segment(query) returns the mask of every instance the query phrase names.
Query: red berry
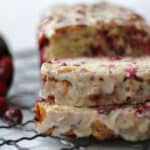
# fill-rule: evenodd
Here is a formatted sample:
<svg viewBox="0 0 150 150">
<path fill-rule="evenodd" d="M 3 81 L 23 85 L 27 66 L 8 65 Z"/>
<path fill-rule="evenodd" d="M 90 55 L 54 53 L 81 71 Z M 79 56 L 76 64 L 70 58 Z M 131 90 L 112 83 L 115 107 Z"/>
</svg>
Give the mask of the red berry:
<svg viewBox="0 0 150 150">
<path fill-rule="evenodd" d="M 12 74 L 12 61 L 10 57 L 5 57 L 1 59 L 0 62 L 0 79 L 6 80 L 5 81 L 10 79 Z"/>
<path fill-rule="evenodd" d="M 4 114 L 4 120 L 10 123 L 11 124 L 20 124 L 22 122 L 23 116 L 21 110 L 18 108 L 10 108 L 6 110 Z"/>
<path fill-rule="evenodd" d="M 5 83 L 2 81 L 0 81 L 0 96 L 5 96 L 7 92 L 8 88 L 6 84 L 7 83 Z"/>
<path fill-rule="evenodd" d="M 0 96 L 0 112 L 1 114 L 4 113 L 4 112 L 7 108 L 7 99 L 3 97 Z"/>
<path fill-rule="evenodd" d="M 137 68 L 127 68 L 126 67 L 125 72 L 129 74 L 129 78 L 133 79 L 134 78 L 135 78 L 137 70 Z"/>
</svg>

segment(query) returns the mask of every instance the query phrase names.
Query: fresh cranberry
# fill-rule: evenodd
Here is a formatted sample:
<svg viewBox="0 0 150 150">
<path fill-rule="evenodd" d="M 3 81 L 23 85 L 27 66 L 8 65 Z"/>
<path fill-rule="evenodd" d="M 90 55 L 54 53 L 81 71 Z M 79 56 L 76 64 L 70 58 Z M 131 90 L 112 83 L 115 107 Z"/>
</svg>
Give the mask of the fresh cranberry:
<svg viewBox="0 0 150 150">
<path fill-rule="evenodd" d="M 5 82 L 1 81 L 0 82 L 0 96 L 5 96 L 7 92 L 7 88 L 8 88 Z"/>
<path fill-rule="evenodd" d="M 6 80 L 5 81 L 10 79 L 12 74 L 12 61 L 10 57 L 3 57 L 0 61 L 0 79 Z"/>
<path fill-rule="evenodd" d="M 10 108 L 6 110 L 4 114 L 4 120 L 11 124 L 20 124 L 22 122 L 23 116 L 21 110 L 18 108 Z"/>
<path fill-rule="evenodd" d="M 7 108 L 7 99 L 4 97 L 0 96 L 0 114 L 3 114 L 4 112 Z"/>
</svg>

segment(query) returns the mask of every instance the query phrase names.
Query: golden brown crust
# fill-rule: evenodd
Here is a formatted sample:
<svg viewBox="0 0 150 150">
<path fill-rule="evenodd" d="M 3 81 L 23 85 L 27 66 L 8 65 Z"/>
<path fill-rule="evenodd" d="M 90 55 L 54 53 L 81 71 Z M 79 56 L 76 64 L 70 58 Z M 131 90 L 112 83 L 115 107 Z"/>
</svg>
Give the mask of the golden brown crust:
<svg viewBox="0 0 150 150">
<path fill-rule="evenodd" d="M 105 125 L 98 120 L 96 121 L 92 124 L 92 135 L 90 135 L 96 138 L 96 139 L 101 140 L 113 139 L 118 137 L 114 132 Z M 63 135 L 69 137 L 74 137 L 76 136 L 73 130 L 70 130 L 65 133 L 61 135 Z M 50 135 L 52 135 L 53 131 L 52 127 L 51 129 L 50 127 L 45 134 Z"/>
<path fill-rule="evenodd" d="M 92 134 L 95 138 L 99 140 L 103 140 L 112 138 L 116 138 L 117 136 L 115 133 L 104 124 L 98 120 L 96 120 L 92 125 Z"/>
<path fill-rule="evenodd" d="M 70 130 L 62 135 L 69 137 L 74 137 L 75 135 L 73 131 L 74 130 Z M 45 134 L 50 135 L 52 135 L 53 131 L 53 128 L 49 128 Z"/>
<path fill-rule="evenodd" d="M 38 101 L 38 103 L 37 101 L 33 110 L 35 117 L 36 124 L 38 127 L 38 123 L 39 124 L 43 121 L 46 116 L 46 114 L 45 110 L 42 106 L 41 104 L 40 106 L 41 102 L 42 101 Z"/>
</svg>

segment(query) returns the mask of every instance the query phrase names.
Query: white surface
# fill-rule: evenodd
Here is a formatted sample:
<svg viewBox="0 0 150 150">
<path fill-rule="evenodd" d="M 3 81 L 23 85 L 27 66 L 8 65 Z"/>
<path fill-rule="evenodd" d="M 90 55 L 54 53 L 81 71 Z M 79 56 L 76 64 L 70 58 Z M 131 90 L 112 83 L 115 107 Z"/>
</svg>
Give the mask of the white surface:
<svg viewBox="0 0 150 150">
<path fill-rule="evenodd" d="M 93 2 L 97 0 L 0 0 L 0 32 L 2 32 L 7 38 L 13 50 L 14 51 L 20 49 L 36 47 L 36 30 L 37 24 L 40 14 L 44 8 L 54 3 L 61 3 L 65 2 L 69 3 L 80 2 Z M 109 1 L 121 4 L 137 10 L 140 13 L 144 15 L 150 20 L 150 14 L 149 16 L 150 10 L 150 1 L 148 0 L 109 0 Z"/>
</svg>

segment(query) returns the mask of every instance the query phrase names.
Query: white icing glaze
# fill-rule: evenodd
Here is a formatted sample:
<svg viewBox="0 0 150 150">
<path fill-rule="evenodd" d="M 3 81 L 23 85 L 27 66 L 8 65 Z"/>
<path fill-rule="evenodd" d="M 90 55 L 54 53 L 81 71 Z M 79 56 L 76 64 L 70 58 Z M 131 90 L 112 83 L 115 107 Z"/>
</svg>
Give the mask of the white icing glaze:
<svg viewBox="0 0 150 150">
<path fill-rule="evenodd" d="M 44 99 L 48 98 L 48 96 L 54 96 L 56 104 L 70 105 L 75 106 L 91 106 L 103 104 L 111 104 L 118 103 L 120 104 L 125 103 L 128 97 L 129 97 L 133 100 L 129 101 L 133 103 L 138 103 L 145 100 L 149 99 L 150 95 L 150 86 L 149 82 L 150 76 L 150 58 L 146 57 L 139 59 L 123 58 L 120 60 L 115 60 L 113 61 L 106 58 L 96 59 L 85 58 L 75 59 L 69 59 L 59 60 L 55 62 L 43 64 L 41 71 L 42 75 L 46 76 L 50 79 L 45 80 L 41 89 L 41 97 Z M 130 69 L 132 74 L 134 74 L 139 77 L 144 81 L 139 81 L 130 76 Z M 128 77 L 129 79 L 125 81 L 125 77 Z M 61 66 L 64 62 L 66 66 Z M 67 82 L 65 85 L 64 81 Z M 69 70 L 70 71 L 64 71 Z"/>
</svg>

